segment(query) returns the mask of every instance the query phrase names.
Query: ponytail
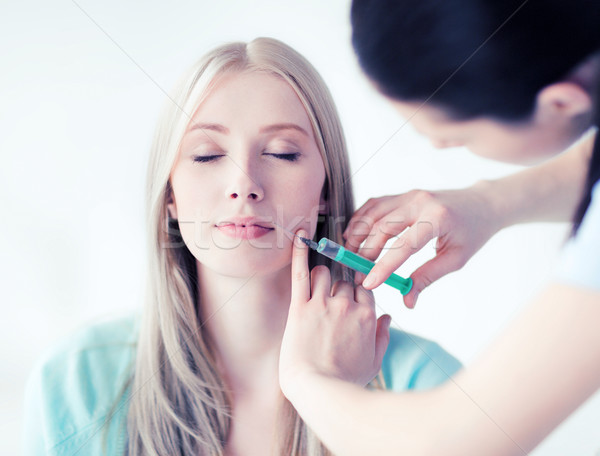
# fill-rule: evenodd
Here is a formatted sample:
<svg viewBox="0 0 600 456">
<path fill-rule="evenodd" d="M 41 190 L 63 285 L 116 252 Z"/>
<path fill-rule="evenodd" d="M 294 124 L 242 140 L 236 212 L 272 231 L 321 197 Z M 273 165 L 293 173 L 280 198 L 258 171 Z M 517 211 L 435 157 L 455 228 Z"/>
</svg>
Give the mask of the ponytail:
<svg viewBox="0 0 600 456">
<path fill-rule="evenodd" d="M 600 141 L 597 133 L 596 133 L 587 176 L 582 199 L 574 216 L 572 233 L 573 237 L 577 232 L 579 228 L 591 201 L 591 196 L 593 188 L 600 178 Z M 598 80 L 596 84 L 596 90 L 593 95 L 594 105 L 593 124 L 596 128 L 600 128 L 600 75 L 597 75 Z"/>
</svg>

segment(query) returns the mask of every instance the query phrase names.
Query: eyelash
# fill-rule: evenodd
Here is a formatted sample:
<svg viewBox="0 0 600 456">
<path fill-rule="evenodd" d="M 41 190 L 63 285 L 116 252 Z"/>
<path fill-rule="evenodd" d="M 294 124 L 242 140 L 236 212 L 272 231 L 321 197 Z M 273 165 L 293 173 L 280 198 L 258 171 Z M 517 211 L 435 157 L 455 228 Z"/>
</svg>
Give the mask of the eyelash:
<svg viewBox="0 0 600 456">
<path fill-rule="evenodd" d="M 290 162 L 294 162 L 298 160 L 300 154 L 298 151 L 293 153 L 266 153 L 266 155 L 272 156 L 279 159 L 285 160 Z M 205 156 L 194 156 L 193 161 L 197 163 L 205 163 L 214 161 L 224 155 L 207 155 Z"/>
<path fill-rule="evenodd" d="M 300 154 L 299 152 L 295 152 L 293 153 L 267 153 L 267 155 L 273 156 L 279 159 L 282 159 L 290 162 L 294 162 L 298 160 Z"/>
<path fill-rule="evenodd" d="M 204 163 L 213 161 L 218 158 L 222 156 L 223 155 L 208 155 L 204 156 L 195 156 L 193 157 L 193 161 L 197 163 Z"/>
</svg>

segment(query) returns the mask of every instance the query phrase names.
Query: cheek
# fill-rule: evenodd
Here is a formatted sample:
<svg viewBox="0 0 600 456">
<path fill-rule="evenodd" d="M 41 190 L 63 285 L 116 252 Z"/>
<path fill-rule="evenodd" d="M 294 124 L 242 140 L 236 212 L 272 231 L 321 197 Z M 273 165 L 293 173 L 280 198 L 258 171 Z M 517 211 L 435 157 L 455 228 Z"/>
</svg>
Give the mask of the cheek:
<svg viewBox="0 0 600 456">
<path fill-rule="evenodd" d="M 210 225 L 211 216 L 214 210 L 216 200 L 214 187 L 210 185 L 209 177 L 202 179 L 185 169 L 175 169 L 171 176 L 171 180 L 174 200 L 176 206 L 179 229 L 186 245 L 193 251 L 194 246 L 203 246 L 207 242 Z"/>
<path fill-rule="evenodd" d="M 215 197 L 216 185 L 212 182 L 213 178 L 205 173 L 200 174 L 193 169 L 176 169 L 171 176 L 174 199 L 176 203 L 179 216 L 190 216 L 200 208 L 208 208 L 211 203 L 216 201 Z"/>
<path fill-rule="evenodd" d="M 545 149 L 544 141 L 539 137 L 532 136 L 521 132 L 492 131 L 486 134 L 481 134 L 471 150 L 478 155 L 494 160 L 511 164 L 524 165 L 529 165 L 537 162 L 540 158 L 540 152 Z"/>
<path fill-rule="evenodd" d="M 315 171 L 302 172 L 281 181 L 278 192 L 276 196 L 277 211 L 284 213 L 284 219 L 294 225 L 298 222 L 298 228 L 302 225 L 305 229 L 309 230 L 311 234 L 315 232 L 320 207 L 322 190 L 325 180 L 325 172 L 321 164 L 321 168 L 315 166 Z"/>
</svg>

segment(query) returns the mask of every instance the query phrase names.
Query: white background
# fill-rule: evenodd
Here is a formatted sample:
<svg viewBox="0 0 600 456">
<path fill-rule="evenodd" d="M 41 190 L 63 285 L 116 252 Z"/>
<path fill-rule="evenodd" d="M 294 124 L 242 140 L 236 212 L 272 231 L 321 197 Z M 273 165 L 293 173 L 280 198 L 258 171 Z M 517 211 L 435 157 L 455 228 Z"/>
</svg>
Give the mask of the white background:
<svg viewBox="0 0 600 456">
<path fill-rule="evenodd" d="M 24 383 L 36 359 L 48 345 L 97 317 L 117 313 L 140 306 L 144 266 L 143 190 L 147 156 L 158 112 L 179 75 L 205 52 L 224 42 L 270 36 L 284 41 L 306 56 L 322 74 L 333 94 L 344 125 L 350 151 L 357 206 L 372 196 L 400 193 L 415 188 L 438 189 L 464 187 L 479 179 L 499 177 L 520 169 L 480 159 L 461 149 L 434 150 L 425 139 L 418 137 L 369 85 L 359 70 L 350 45 L 349 1 L 239 1 L 135 2 L 82 0 L 75 2 L 16 2 L 0 5 L 0 127 L 1 245 L 0 282 L 2 314 L 0 321 L 0 454 L 19 454 Z M 510 228 L 498 234 L 459 272 L 447 276 L 422 294 L 416 311 L 405 310 L 395 289 L 377 289 L 378 302 L 402 329 L 434 339 L 468 364 L 546 282 L 567 229 L 566 225 L 534 224 Z M 600 395 L 590 402 L 533 453 L 538 456 L 568 454 L 593 455 L 599 449 Z M 407 275 L 434 252 L 430 247 L 399 271 Z"/>
</svg>

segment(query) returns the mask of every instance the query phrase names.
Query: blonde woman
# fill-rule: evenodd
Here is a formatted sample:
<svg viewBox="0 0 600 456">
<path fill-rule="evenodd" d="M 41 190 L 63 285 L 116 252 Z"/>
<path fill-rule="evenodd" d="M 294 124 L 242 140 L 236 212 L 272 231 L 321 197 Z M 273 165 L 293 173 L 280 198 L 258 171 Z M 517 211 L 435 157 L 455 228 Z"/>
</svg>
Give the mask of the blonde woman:
<svg viewBox="0 0 600 456">
<path fill-rule="evenodd" d="M 158 125 L 149 163 L 147 197 L 149 264 L 147 302 L 139 326 L 137 317 L 95 325 L 52 350 L 40 364 L 28 384 L 27 454 L 190 455 L 329 455 L 281 394 L 278 381 L 278 359 L 292 293 L 292 239 L 275 224 L 318 238 L 325 236 L 338 241 L 354 209 L 347 153 L 342 130 L 331 96 L 317 72 L 301 55 L 277 40 L 260 38 L 248 43 L 235 43 L 219 47 L 200 60 L 179 83 Z M 392 329 L 380 378 L 373 386 L 398 390 L 427 388 L 441 383 L 460 368 L 459 363 L 434 343 Z M 354 288 L 346 271 L 311 252 L 312 294 L 321 297 L 325 309 L 352 307 L 374 311 L 372 296 L 361 287 Z M 386 349 L 389 316 L 379 319 L 379 362 Z"/>
</svg>

